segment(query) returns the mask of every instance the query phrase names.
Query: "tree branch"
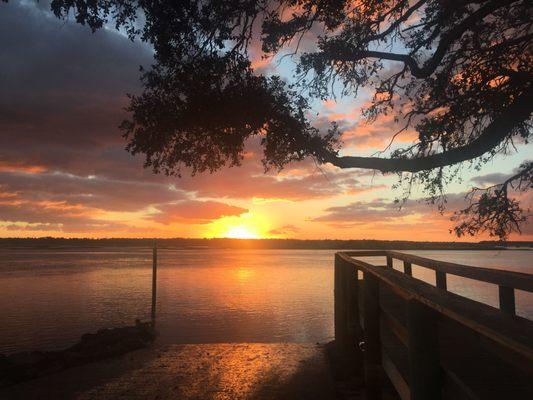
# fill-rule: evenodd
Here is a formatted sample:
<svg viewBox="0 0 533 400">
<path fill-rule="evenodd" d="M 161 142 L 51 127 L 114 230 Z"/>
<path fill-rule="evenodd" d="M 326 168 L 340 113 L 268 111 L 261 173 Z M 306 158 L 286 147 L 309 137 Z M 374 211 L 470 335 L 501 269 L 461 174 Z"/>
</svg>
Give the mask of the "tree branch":
<svg viewBox="0 0 533 400">
<path fill-rule="evenodd" d="M 362 168 L 379 170 L 383 172 L 417 172 L 451 165 L 476 158 L 495 148 L 509 135 L 511 131 L 519 122 L 527 120 L 531 113 L 531 98 L 533 94 L 531 87 L 527 87 L 521 95 L 486 127 L 480 136 L 468 144 L 439 153 L 417 158 L 388 158 L 345 156 L 339 157 L 335 154 L 330 153 L 323 156 L 325 162 L 329 162 L 334 165 L 341 168 Z"/>
<path fill-rule="evenodd" d="M 403 62 L 409 68 L 412 75 L 417 78 L 421 79 L 429 77 L 440 64 L 443 58 L 454 41 L 460 38 L 465 32 L 473 27 L 476 23 L 492 13 L 499 8 L 514 3 L 514 0 L 495 0 L 478 9 L 450 30 L 444 33 L 433 55 L 420 67 L 414 58 L 407 54 L 402 54 L 359 49 L 347 47 L 339 48 L 333 45 L 331 49 L 326 48 L 324 52 L 333 60 L 347 62 L 355 62 L 367 58 L 373 58 Z M 369 42 L 380 38 L 380 34 L 369 38 Z"/>
</svg>

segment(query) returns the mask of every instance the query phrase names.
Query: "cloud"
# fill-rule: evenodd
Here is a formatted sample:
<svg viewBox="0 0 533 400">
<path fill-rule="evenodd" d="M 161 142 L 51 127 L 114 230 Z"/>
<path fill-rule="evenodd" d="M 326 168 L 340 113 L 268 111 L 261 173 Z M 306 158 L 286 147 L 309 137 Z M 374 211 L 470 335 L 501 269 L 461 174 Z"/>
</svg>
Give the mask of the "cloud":
<svg viewBox="0 0 533 400">
<path fill-rule="evenodd" d="M 243 208 L 226 204 L 221 202 L 213 201 L 199 201 L 189 200 L 171 204 L 166 204 L 157 206 L 158 213 L 151 216 L 151 220 L 164 224 L 168 224 L 177 222 L 191 224 L 205 224 L 220 218 L 230 216 L 239 216 L 249 211 Z"/>
<path fill-rule="evenodd" d="M 290 224 L 286 225 L 284 225 L 280 227 L 273 229 L 268 232 L 268 235 L 273 236 L 290 236 L 299 232 L 301 230 L 297 226 Z"/>
<path fill-rule="evenodd" d="M 55 172 L 35 173 L 0 172 L 0 191 L 16 195 L 19 200 L 28 202 L 61 202 L 70 206 L 80 206 L 109 211 L 139 211 L 152 204 L 168 202 L 184 199 L 187 195 L 182 191 L 178 190 L 171 186 L 158 183 L 114 180 L 95 176 L 80 176 L 64 173 Z"/>
<path fill-rule="evenodd" d="M 312 199 L 325 199 L 341 195 L 357 194 L 382 187 L 378 185 L 373 186 L 366 183 L 369 175 L 368 171 L 358 170 L 344 170 L 334 167 L 324 166 L 318 169 L 311 160 L 293 164 L 281 172 L 271 171 L 265 174 L 260 162 L 255 157 L 244 160 L 243 165 L 237 168 L 227 168 L 212 174 L 197 175 L 193 177 L 185 176 L 176 182 L 176 186 L 183 190 L 195 192 L 197 196 L 213 198 L 225 197 L 236 199 L 250 199 L 255 198 L 294 201 L 300 201 Z"/>
<path fill-rule="evenodd" d="M 472 178 L 471 181 L 480 186 L 487 186 L 501 183 L 503 182 L 510 177 L 511 177 L 511 174 L 497 173 L 491 173 L 483 175 L 482 175 Z"/>
<path fill-rule="evenodd" d="M 333 223 L 338 226 L 343 226 L 352 227 L 358 225 L 392 220 L 415 214 L 417 211 L 412 207 L 403 207 L 399 209 L 398 205 L 382 199 L 377 199 L 370 202 L 353 202 L 347 205 L 331 207 L 325 209 L 325 214 L 321 216 L 314 218 L 313 221 Z"/>
<path fill-rule="evenodd" d="M 370 226 L 374 228 L 381 227 L 387 227 L 387 229 L 411 226 L 411 229 L 418 227 L 430 228 L 432 223 L 436 228 L 438 225 L 441 232 L 446 231 L 449 225 L 449 219 L 453 211 L 459 207 L 464 201 L 464 194 L 450 194 L 447 198 L 447 204 L 446 211 L 440 215 L 435 208 L 421 200 L 408 200 L 401 205 L 385 199 L 377 199 L 367 202 L 353 202 L 346 205 L 326 208 L 323 215 L 311 219 L 311 221 L 318 222 L 324 222 L 331 226 L 344 229 L 349 228 L 366 226 Z"/>
<path fill-rule="evenodd" d="M 37 231 L 58 229 L 62 231 L 95 230 L 127 228 L 129 223 L 105 221 L 107 212 L 148 212 L 149 208 L 156 209 L 156 214 L 151 210 L 148 219 L 152 221 L 167 224 L 178 222 L 190 224 L 204 224 L 225 216 L 241 215 L 248 210 L 219 202 L 190 200 L 185 192 L 167 184 L 133 181 L 121 181 L 92 176 L 82 177 L 64 173 L 52 173 L 0 172 L 0 221 L 11 222 L 6 229 L 11 230 L 26 230 Z M 144 218 L 138 215 L 137 219 Z"/>
<path fill-rule="evenodd" d="M 111 145 L 123 147 L 124 142 L 117 127 L 125 115 L 123 108 L 127 103 L 126 93 L 140 91 L 138 66 L 143 65 L 148 66 L 152 59 L 151 51 L 146 45 L 132 42 L 113 30 L 101 30 L 93 34 L 87 28 L 74 23 L 59 20 L 34 4 L 12 2 L 0 5 L 0 34 L 2 38 L 0 57 L 4 61 L 0 67 L 0 146 L 2 150 L 0 161 L 63 170 L 73 164 L 81 165 L 83 159 L 88 169 L 95 153 Z"/>
<path fill-rule="evenodd" d="M 20 225 L 12 224 L 5 227 L 8 231 L 27 231 L 31 232 L 40 231 L 58 231 L 62 229 L 62 224 L 30 224 Z"/>
<path fill-rule="evenodd" d="M 1 5 L 0 28 L 4 44 L 0 50 L 0 56 L 9 62 L 0 64 L 0 148 L 0 172 L 58 172 L 83 177 L 92 175 L 104 181 L 137 181 L 141 197 L 146 188 L 155 187 L 154 201 L 145 197 L 137 201 L 126 196 L 113 195 L 76 199 L 84 204 L 99 207 L 105 206 L 99 201 L 113 197 L 124 199 L 126 210 L 158 201 L 161 190 L 154 184 L 173 185 L 184 191 L 193 192 L 199 197 L 217 198 L 222 197 L 247 199 L 256 198 L 286 199 L 293 201 L 315 198 L 325 198 L 353 191 L 365 190 L 365 186 L 355 179 L 356 174 L 335 173 L 326 178 L 314 168 L 306 168 L 306 174 L 279 177 L 274 173 L 265 175 L 259 160 L 261 148 L 256 146 L 253 158 L 245 160 L 243 167 L 225 170 L 215 174 L 177 179 L 154 174 L 142 167 L 142 157 L 133 157 L 124 150 L 125 141 L 116 127 L 125 116 L 123 108 L 127 103 L 126 92 L 140 92 L 138 65 L 150 65 L 153 53 L 146 45 L 131 41 L 115 31 L 103 29 L 93 34 L 86 28 L 69 21 L 60 21 L 45 11 L 47 7 L 33 4 L 22 5 L 12 2 Z M 120 184 L 113 192 L 132 193 L 133 185 Z M 66 202 L 74 201 L 76 190 L 71 189 Z M 119 207 L 118 201 L 111 201 L 110 210 Z M 76 182 L 81 187 L 87 183 Z M 33 181 L 44 179 L 40 176 Z"/>
<path fill-rule="evenodd" d="M 14 230 L 15 223 L 22 223 L 24 226 L 28 224 L 36 224 L 42 227 L 46 225 L 51 226 L 55 226 L 62 225 L 62 231 L 66 227 L 76 227 L 83 226 L 87 231 L 92 227 L 105 225 L 109 224 L 109 222 L 98 219 L 98 213 L 92 210 L 81 207 L 73 207 L 61 202 L 55 203 L 18 201 L 16 202 L 6 202 L 0 203 L 0 221 L 9 222 L 11 226 L 11 230 Z"/>
</svg>

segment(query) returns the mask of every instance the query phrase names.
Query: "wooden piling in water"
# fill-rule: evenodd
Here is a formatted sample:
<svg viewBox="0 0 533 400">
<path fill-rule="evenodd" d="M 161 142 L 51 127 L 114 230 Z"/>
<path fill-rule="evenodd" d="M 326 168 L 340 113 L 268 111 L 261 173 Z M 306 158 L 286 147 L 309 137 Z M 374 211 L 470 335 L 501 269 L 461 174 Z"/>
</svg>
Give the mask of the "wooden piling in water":
<svg viewBox="0 0 533 400">
<path fill-rule="evenodd" d="M 156 312 L 157 290 L 157 244 L 155 240 L 154 240 L 152 256 L 153 265 L 152 266 L 152 289 L 151 312 L 151 321 L 152 327 L 155 327 L 156 317 Z"/>
</svg>

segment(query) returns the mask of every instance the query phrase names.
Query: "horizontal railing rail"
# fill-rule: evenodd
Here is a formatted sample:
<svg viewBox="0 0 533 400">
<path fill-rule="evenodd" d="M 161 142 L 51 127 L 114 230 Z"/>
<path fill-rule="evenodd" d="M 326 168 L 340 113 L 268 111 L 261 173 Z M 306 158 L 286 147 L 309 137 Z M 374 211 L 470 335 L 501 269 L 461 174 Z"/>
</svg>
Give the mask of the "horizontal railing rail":
<svg viewBox="0 0 533 400">
<path fill-rule="evenodd" d="M 514 315 L 516 311 L 515 289 L 533 293 L 533 275 L 519 272 L 497 269 L 478 267 L 464 265 L 422 257 L 415 255 L 388 250 L 382 250 L 380 251 L 352 251 L 342 252 L 345 256 L 352 257 L 371 257 L 382 256 L 386 257 L 386 263 L 388 267 L 392 267 L 394 258 L 403 262 L 403 271 L 408 275 L 412 275 L 412 265 L 416 265 L 436 271 L 436 286 L 442 289 L 447 289 L 447 274 L 498 285 L 500 309 L 505 312 Z"/>
<path fill-rule="evenodd" d="M 443 318 L 475 333 L 484 343 L 488 343 L 498 358 L 533 377 L 533 322 L 514 315 L 514 289 L 533 291 L 533 276 L 521 273 L 468 266 L 434 260 L 394 251 L 348 251 L 337 253 L 335 261 L 335 335 L 340 345 L 349 348 L 360 342 L 364 342 L 365 362 L 365 375 L 370 396 L 375 391 L 379 380 L 376 370 L 384 369 L 403 399 L 439 398 L 442 391 L 441 370 L 447 369 L 440 360 L 438 346 L 438 322 Z M 500 310 L 448 291 L 446 287 L 446 273 L 495 284 L 500 287 Z M 407 348 L 410 375 L 409 382 L 402 378 L 398 368 L 381 345 L 380 324 L 386 326 Z M 402 322 L 400 316 L 385 312 L 380 300 L 380 288 L 389 290 L 407 305 L 406 319 Z M 413 264 L 436 270 L 436 287 L 411 276 Z M 373 257 L 386 256 L 386 266 L 373 265 L 360 259 L 360 257 Z M 392 268 L 394 259 L 404 261 L 404 273 Z M 512 291 L 512 298 L 502 299 L 502 287 Z M 448 373 L 460 388 L 466 386 L 452 373 Z M 358 279 L 359 272 L 363 274 L 363 280 Z M 463 339 L 458 337 L 458 343 Z"/>
<path fill-rule="evenodd" d="M 511 287 L 529 292 L 533 292 L 533 275 L 517 272 L 505 270 L 479 267 L 464 265 L 448 262 L 430 259 L 410 254 L 406 254 L 395 251 L 387 251 L 387 256 L 437 271 L 485 282 Z"/>
</svg>

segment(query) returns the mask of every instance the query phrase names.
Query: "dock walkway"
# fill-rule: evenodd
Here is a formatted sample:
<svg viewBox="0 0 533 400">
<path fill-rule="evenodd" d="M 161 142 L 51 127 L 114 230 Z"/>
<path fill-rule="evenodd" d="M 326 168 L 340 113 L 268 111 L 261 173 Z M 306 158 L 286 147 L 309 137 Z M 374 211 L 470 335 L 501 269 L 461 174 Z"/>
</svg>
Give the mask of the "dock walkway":
<svg viewBox="0 0 533 400">
<path fill-rule="evenodd" d="M 323 347 L 315 344 L 281 343 L 253 344 L 197 344 L 169 345 L 137 351 L 119 358 L 90 364 L 0 390 L 0 399 L 5 400 L 26 400 L 31 399 L 48 400 L 72 399 L 81 400 L 109 400 L 113 399 L 154 400 L 266 400 L 282 399 L 303 400 L 326 400 L 335 398 L 335 385 L 328 367 Z"/>
</svg>

